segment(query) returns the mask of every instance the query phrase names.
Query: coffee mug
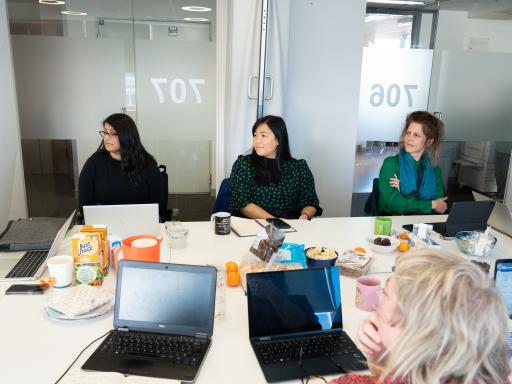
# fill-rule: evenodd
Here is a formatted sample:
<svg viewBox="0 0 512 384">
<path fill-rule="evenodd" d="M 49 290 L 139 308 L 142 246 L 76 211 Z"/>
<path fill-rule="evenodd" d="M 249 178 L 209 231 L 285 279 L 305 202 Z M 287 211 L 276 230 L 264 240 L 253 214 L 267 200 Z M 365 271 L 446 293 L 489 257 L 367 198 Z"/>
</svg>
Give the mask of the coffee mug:
<svg viewBox="0 0 512 384">
<path fill-rule="evenodd" d="M 392 223 L 392 219 L 388 217 L 377 217 L 375 218 L 374 231 L 374 235 L 384 235 L 389 236 L 391 235 Z"/>
<path fill-rule="evenodd" d="M 231 214 L 227 212 L 217 212 L 211 216 L 211 220 L 215 220 L 214 221 L 215 234 L 220 235 L 225 235 L 229 234 L 231 230 L 230 223 L 231 218 Z"/>
<path fill-rule="evenodd" d="M 375 278 L 366 276 L 361 276 L 356 281 L 356 292 L 355 301 L 356 307 L 362 310 L 367 311 L 374 311 L 377 309 L 379 302 L 379 292 L 381 288 L 381 284 L 379 280 Z"/>
<path fill-rule="evenodd" d="M 169 222 L 171 223 L 166 223 L 166 230 L 168 237 L 170 247 L 174 249 L 180 249 L 185 248 L 188 235 L 189 229 L 181 225 L 181 223 Z"/>
<path fill-rule="evenodd" d="M 72 282 L 73 276 L 74 260 L 72 256 L 64 255 L 59 255 L 49 258 L 47 261 L 47 265 L 49 272 L 49 276 L 54 279 L 53 286 L 55 288 L 64 288 L 70 286 Z"/>
</svg>

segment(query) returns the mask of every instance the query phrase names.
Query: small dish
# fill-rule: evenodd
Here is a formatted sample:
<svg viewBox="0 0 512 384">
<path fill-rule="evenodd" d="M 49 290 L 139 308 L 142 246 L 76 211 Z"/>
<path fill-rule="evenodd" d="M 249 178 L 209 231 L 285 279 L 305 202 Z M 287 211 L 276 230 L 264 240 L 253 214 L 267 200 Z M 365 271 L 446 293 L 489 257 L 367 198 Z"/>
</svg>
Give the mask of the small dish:
<svg viewBox="0 0 512 384">
<path fill-rule="evenodd" d="M 379 235 L 374 235 L 367 237 L 367 241 L 371 250 L 378 253 L 390 253 L 394 251 L 396 251 L 397 246 L 400 244 L 400 240 L 396 238 L 391 236 Z M 374 243 L 374 240 L 379 237 L 382 239 L 389 239 L 390 243 L 390 245 L 378 245 Z"/>
<path fill-rule="evenodd" d="M 457 244 L 460 250 L 467 255 L 471 256 L 478 257 L 486 258 L 494 248 L 497 241 L 496 237 L 490 234 L 485 233 L 481 231 L 460 231 L 455 234 Z"/>
</svg>

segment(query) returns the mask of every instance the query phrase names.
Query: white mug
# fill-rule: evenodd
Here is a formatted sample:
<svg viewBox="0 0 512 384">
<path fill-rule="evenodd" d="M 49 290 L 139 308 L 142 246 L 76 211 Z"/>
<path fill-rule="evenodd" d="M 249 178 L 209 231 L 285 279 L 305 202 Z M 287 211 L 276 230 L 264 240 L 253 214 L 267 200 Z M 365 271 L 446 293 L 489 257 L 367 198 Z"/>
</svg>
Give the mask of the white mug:
<svg viewBox="0 0 512 384">
<path fill-rule="evenodd" d="M 49 276 L 54 279 L 53 288 L 64 288 L 70 286 L 72 283 L 73 276 L 74 260 L 72 256 L 66 255 L 59 255 L 50 258 L 47 260 L 47 264 L 49 272 Z"/>
</svg>

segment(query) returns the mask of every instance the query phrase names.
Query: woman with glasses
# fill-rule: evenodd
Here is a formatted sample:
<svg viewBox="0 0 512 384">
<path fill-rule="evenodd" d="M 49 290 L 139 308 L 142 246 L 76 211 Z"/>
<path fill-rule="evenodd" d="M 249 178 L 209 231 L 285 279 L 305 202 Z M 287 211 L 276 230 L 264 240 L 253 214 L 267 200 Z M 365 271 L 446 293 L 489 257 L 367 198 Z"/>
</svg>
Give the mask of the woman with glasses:
<svg viewBox="0 0 512 384">
<path fill-rule="evenodd" d="M 162 179 L 154 157 L 146 151 L 141 142 L 135 122 L 127 114 L 115 113 L 106 118 L 103 123 L 103 130 L 98 132 L 103 139 L 98 149 L 85 163 L 79 176 L 79 206 L 81 213 L 83 205 L 105 205 L 128 204 L 160 203 L 162 190 L 161 183 Z"/>
<path fill-rule="evenodd" d="M 388 279 L 380 297 L 379 307 L 359 328 L 357 345 L 367 357 L 372 376 L 350 374 L 334 380 L 329 384 L 495 384 L 510 383 L 507 378 L 510 373 L 507 342 L 507 329 L 508 317 L 504 302 L 482 270 L 474 263 L 461 256 L 445 254 L 439 251 L 426 249 L 397 256 L 394 275 Z"/>
</svg>

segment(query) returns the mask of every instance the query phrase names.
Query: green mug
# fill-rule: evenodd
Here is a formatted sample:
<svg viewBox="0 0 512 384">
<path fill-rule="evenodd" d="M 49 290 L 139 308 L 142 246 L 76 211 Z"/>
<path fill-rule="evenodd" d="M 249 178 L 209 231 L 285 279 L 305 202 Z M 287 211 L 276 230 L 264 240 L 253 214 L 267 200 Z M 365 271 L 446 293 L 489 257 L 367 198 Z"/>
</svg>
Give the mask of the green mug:
<svg viewBox="0 0 512 384">
<path fill-rule="evenodd" d="M 374 234 L 377 235 L 387 235 L 387 236 L 391 235 L 392 225 L 392 219 L 388 217 L 376 217 L 375 219 L 374 230 Z"/>
</svg>

